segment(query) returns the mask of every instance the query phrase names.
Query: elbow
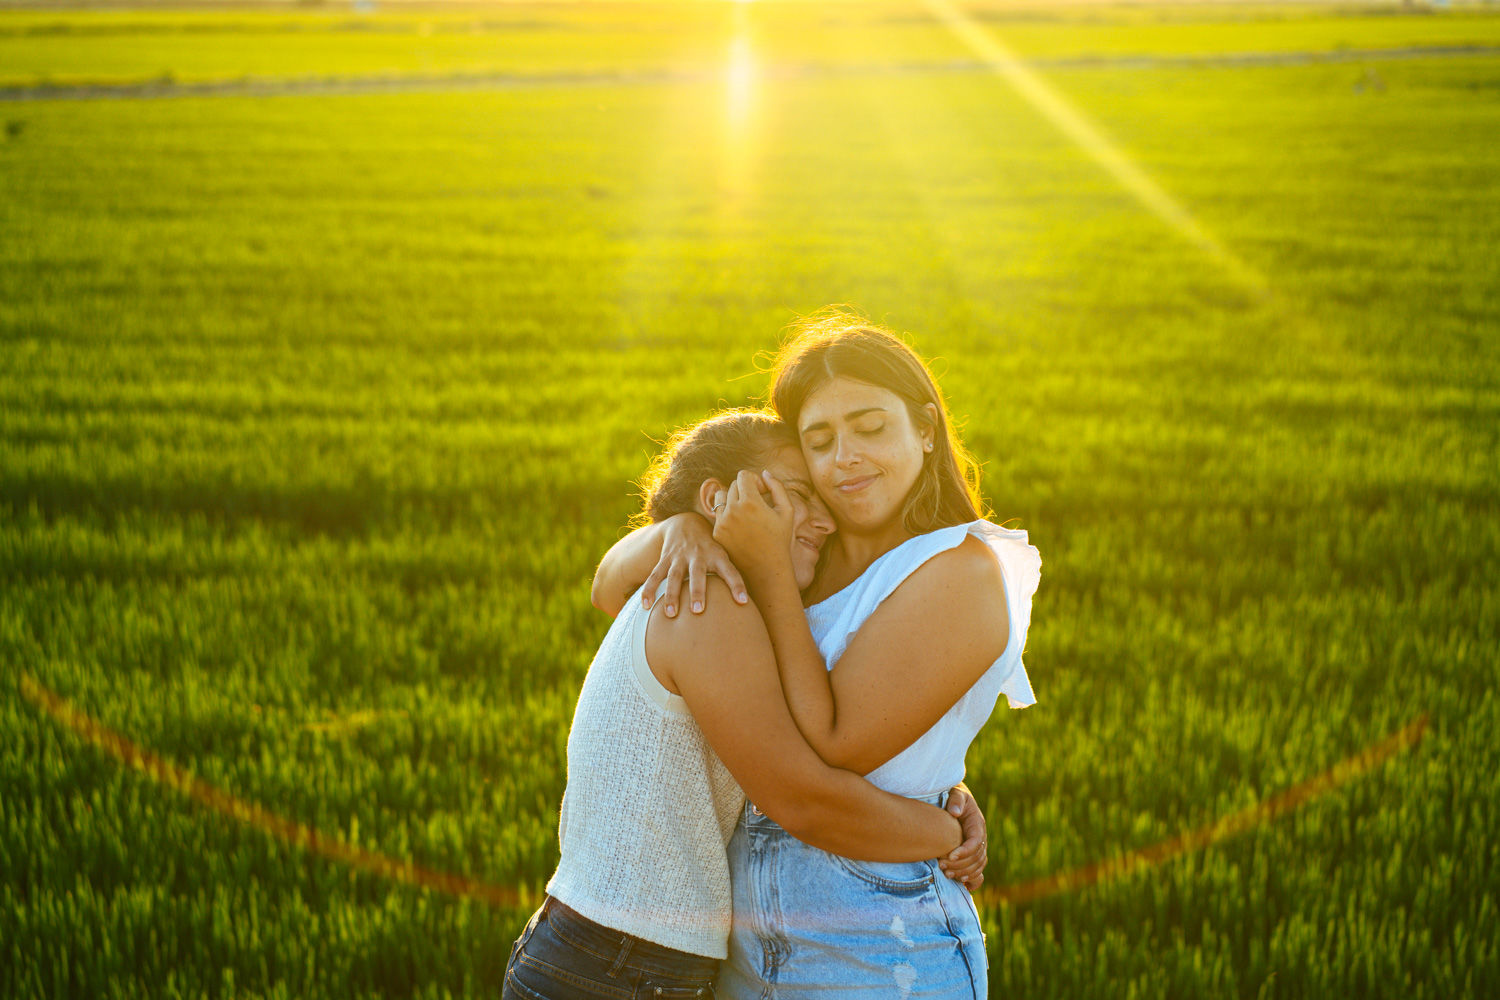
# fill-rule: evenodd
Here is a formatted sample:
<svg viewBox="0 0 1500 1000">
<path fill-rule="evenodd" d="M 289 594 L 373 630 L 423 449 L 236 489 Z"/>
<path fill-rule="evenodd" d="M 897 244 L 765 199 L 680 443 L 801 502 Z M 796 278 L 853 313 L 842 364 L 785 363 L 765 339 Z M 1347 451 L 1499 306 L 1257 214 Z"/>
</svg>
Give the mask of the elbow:
<svg viewBox="0 0 1500 1000">
<path fill-rule="evenodd" d="M 817 789 L 782 785 L 774 796 L 752 800 L 755 806 L 795 838 L 809 843 L 809 833 L 815 838 L 824 811 L 820 804 L 820 797 Z"/>
<path fill-rule="evenodd" d="M 878 764 L 872 766 L 868 765 L 867 759 L 858 754 L 853 747 L 831 745 L 818 750 L 819 756 L 831 767 L 852 772 L 862 776 L 875 769 Z"/>
<path fill-rule="evenodd" d="M 787 832 L 797 839 L 816 846 L 827 841 L 819 835 L 826 830 L 825 820 L 821 815 L 821 811 L 815 801 L 802 801 L 782 804 L 774 812 L 766 810 L 767 814 Z"/>
<path fill-rule="evenodd" d="M 872 771 L 885 761 L 871 761 L 869 754 L 863 750 L 855 740 L 845 738 L 837 730 L 808 737 L 809 743 L 824 763 L 833 768 L 849 771 L 862 776 Z"/>
<path fill-rule="evenodd" d="M 788 833 L 797 839 L 812 846 L 835 853 L 844 852 L 848 847 L 842 834 L 850 822 L 849 813 L 824 796 L 811 794 L 779 801 L 771 808 L 761 806 L 765 813 Z"/>
<path fill-rule="evenodd" d="M 596 577 L 591 587 L 590 598 L 592 606 L 613 618 L 617 616 L 623 605 L 610 591 L 610 588 L 601 585 L 600 579 Z"/>
</svg>

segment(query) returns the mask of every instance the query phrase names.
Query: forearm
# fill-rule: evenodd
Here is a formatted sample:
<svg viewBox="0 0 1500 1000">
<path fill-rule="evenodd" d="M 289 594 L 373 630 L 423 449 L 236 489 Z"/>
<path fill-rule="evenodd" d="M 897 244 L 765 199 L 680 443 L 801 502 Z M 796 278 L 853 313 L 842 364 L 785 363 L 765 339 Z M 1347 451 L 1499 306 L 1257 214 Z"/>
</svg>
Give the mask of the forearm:
<svg viewBox="0 0 1500 1000">
<path fill-rule="evenodd" d="M 960 821 L 937 806 L 883 792 L 850 772 L 834 770 L 827 775 L 816 793 L 806 796 L 792 809 L 791 824 L 781 823 L 790 833 L 812 846 L 853 859 L 878 862 L 912 861 L 948 856 L 963 840 Z"/>
<path fill-rule="evenodd" d="M 653 671 L 660 670 L 672 679 L 706 738 L 750 800 L 793 834 L 826 850 L 868 860 L 915 860 L 949 854 L 961 841 L 959 822 L 934 806 L 882 792 L 854 773 L 826 765 L 801 736 L 787 708 L 764 623 L 758 609 L 725 602 L 722 583 L 715 586 L 720 592 L 703 615 L 656 619 L 648 625 L 647 640 Z"/>
<path fill-rule="evenodd" d="M 837 710 L 827 668 L 808 627 L 800 596 L 790 571 L 764 573 L 751 580 L 752 591 L 769 633 L 785 698 L 794 721 L 812 748 L 827 762 L 835 766 L 844 766 L 835 741 Z"/>
<path fill-rule="evenodd" d="M 595 573 L 591 589 L 591 600 L 594 606 L 613 617 L 617 616 L 632 593 L 645 581 L 660 557 L 662 548 L 662 525 L 658 523 L 638 528 L 614 544 L 603 557 Z"/>
</svg>

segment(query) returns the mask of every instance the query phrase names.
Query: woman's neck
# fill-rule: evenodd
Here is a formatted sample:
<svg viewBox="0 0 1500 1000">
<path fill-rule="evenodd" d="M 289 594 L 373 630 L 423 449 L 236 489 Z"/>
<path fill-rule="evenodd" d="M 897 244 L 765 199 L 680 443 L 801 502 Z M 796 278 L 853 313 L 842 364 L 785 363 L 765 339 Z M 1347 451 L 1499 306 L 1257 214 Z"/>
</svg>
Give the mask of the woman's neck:
<svg viewBox="0 0 1500 1000">
<path fill-rule="evenodd" d="M 879 532 L 860 533 L 841 528 L 829 541 L 830 549 L 828 557 L 817 578 L 804 594 L 807 604 L 820 602 L 842 590 L 859 577 L 874 561 L 913 535 L 898 521 L 893 525 Z"/>
</svg>

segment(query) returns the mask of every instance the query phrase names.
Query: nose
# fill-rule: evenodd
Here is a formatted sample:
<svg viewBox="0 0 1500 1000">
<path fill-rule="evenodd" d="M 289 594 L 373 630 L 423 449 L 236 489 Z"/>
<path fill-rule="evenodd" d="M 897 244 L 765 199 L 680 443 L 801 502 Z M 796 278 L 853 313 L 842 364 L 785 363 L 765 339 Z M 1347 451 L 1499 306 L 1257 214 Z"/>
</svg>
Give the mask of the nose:
<svg viewBox="0 0 1500 1000">
<path fill-rule="evenodd" d="M 835 456 L 835 461 L 838 466 L 843 467 L 853 464 L 856 459 L 854 443 L 849 435 L 839 434 L 836 439 Z"/>
<path fill-rule="evenodd" d="M 810 526 L 823 535 L 832 534 L 837 527 L 830 516 L 820 503 L 813 505 L 810 514 Z"/>
</svg>

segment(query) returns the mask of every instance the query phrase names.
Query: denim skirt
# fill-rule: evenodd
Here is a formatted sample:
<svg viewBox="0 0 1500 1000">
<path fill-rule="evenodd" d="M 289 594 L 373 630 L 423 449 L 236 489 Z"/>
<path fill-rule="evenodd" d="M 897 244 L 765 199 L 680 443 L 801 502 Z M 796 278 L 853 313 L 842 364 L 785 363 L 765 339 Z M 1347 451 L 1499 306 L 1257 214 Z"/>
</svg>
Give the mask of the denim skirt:
<svg viewBox="0 0 1500 1000">
<path fill-rule="evenodd" d="M 807 846 L 748 803 L 729 847 L 734 913 L 728 960 L 723 963 L 718 982 L 719 1000 L 787 1000 L 843 994 L 847 996 L 983 1000 L 987 995 L 987 969 L 984 942 L 975 905 L 967 889 L 942 873 L 936 860 L 905 863 L 857 862 Z"/>
<path fill-rule="evenodd" d="M 502 1000 L 690 1000 L 711 1000 L 715 995 L 714 976 L 720 964 L 718 959 L 690 954 L 613 930 L 589 919 L 549 896 L 523 931 L 513 947 L 505 973 Z"/>
</svg>

